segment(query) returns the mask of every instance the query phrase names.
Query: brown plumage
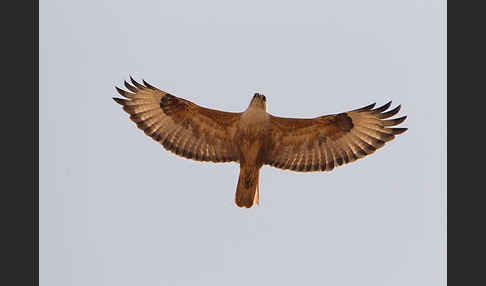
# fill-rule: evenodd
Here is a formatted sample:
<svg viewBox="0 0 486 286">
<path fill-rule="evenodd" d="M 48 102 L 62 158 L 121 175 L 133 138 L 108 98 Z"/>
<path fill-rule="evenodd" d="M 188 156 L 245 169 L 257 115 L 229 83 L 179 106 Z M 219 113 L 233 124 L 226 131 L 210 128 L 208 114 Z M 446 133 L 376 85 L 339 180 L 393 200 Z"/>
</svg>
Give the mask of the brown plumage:
<svg viewBox="0 0 486 286">
<path fill-rule="evenodd" d="M 266 112 L 266 99 L 264 95 L 255 94 L 246 111 L 238 113 L 226 112 L 205 108 L 156 88 L 144 81 L 142 85 L 131 78 L 132 85 L 125 81 L 124 85 L 130 92 L 115 87 L 117 91 L 127 99 L 113 98 L 130 115 L 130 119 L 149 136 L 163 145 L 165 149 L 186 158 L 200 161 L 223 162 L 239 162 L 240 172 L 235 199 L 236 206 L 250 208 L 254 203 L 258 204 L 259 192 L 258 188 L 260 168 L 265 164 L 279 168 L 302 172 L 317 171 L 330 171 L 337 167 L 357 160 L 371 154 L 399 134 L 405 132 L 408 128 L 391 128 L 405 121 L 406 116 L 394 119 L 387 119 L 398 113 L 400 106 L 388 111 L 391 102 L 373 110 L 375 104 L 347 112 L 308 119 L 301 119 L 277 117 Z"/>
</svg>

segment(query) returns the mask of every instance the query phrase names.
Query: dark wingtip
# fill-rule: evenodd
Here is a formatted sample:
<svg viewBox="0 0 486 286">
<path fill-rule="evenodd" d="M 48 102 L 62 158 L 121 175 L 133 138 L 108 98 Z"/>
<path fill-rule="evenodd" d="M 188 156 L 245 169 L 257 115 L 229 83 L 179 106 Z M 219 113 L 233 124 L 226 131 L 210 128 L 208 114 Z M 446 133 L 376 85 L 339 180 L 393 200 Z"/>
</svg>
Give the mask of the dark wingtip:
<svg viewBox="0 0 486 286">
<path fill-rule="evenodd" d="M 131 85 L 125 80 L 124 83 L 125 87 L 131 91 L 135 93 L 138 91 L 135 87 Z"/>
<path fill-rule="evenodd" d="M 113 100 L 119 104 L 122 105 L 126 105 L 124 104 L 126 100 L 119 98 L 117 98 L 113 97 Z"/>
<path fill-rule="evenodd" d="M 128 98 L 130 97 L 127 91 L 123 90 L 116 86 L 115 87 L 116 91 L 121 95 Z"/>
<path fill-rule="evenodd" d="M 388 109 L 391 105 L 392 101 L 390 101 L 388 102 L 382 106 L 375 109 L 372 111 L 379 113 L 377 112 L 382 112 Z"/>
<path fill-rule="evenodd" d="M 376 104 L 376 103 L 376 102 L 369 105 L 355 110 L 356 111 L 364 111 L 372 109 Z"/>
<path fill-rule="evenodd" d="M 401 123 L 407 119 L 407 116 L 402 116 L 402 117 L 394 119 L 388 120 L 383 120 L 383 124 L 386 126 L 392 126 L 397 125 Z"/>
<path fill-rule="evenodd" d="M 137 88 L 141 89 L 145 88 L 145 87 L 133 79 L 131 75 L 130 76 L 130 80 L 134 86 L 135 85 Z"/>
<path fill-rule="evenodd" d="M 391 128 L 393 135 L 396 135 L 401 134 L 408 130 L 408 128 Z"/>
<path fill-rule="evenodd" d="M 383 113 L 380 114 L 379 118 L 381 119 L 385 119 L 390 117 L 396 114 L 400 111 L 401 107 L 401 105 L 398 105 L 398 106 L 391 110 L 387 112 Z"/>
<path fill-rule="evenodd" d="M 147 87 L 151 89 L 156 89 L 156 88 L 148 83 L 144 80 L 142 79 L 143 84 Z"/>
</svg>

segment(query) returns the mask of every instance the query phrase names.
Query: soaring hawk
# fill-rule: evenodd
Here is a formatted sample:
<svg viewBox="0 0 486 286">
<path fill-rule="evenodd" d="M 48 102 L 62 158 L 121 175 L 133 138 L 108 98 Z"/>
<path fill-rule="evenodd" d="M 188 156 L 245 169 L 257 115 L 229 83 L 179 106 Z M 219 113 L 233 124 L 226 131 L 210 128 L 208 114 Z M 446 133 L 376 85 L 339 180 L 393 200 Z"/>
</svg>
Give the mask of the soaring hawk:
<svg viewBox="0 0 486 286">
<path fill-rule="evenodd" d="M 266 96 L 256 93 L 245 111 L 238 113 L 219 111 L 199 106 L 187 100 L 174 96 L 151 85 L 144 81 L 141 85 L 130 77 L 132 85 L 125 81 L 124 84 L 129 92 L 116 87 L 117 92 L 127 99 L 113 98 L 117 103 L 121 104 L 130 117 L 144 133 L 161 144 L 166 149 L 182 157 L 200 161 L 223 162 L 239 162 L 240 171 L 235 198 L 236 206 L 249 208 L 259 201 L 259 170 L 265 164 L 278 168 L 302 172 L 321 171 L 330 171 L 337 167 L 357 160 L 371 154 L 399 134 L 405 132 L 408 128 L 392 128 L 405 120 L 406 116 L 394 119 L 388 119 L 399 112 L 400 106 L 388 111 L 391 102 L 374 109 L 374 104 L 343 113 L 321 116 L 310 119 L 304 119 L 277 117 L 266 112 Z"/>
</svg>

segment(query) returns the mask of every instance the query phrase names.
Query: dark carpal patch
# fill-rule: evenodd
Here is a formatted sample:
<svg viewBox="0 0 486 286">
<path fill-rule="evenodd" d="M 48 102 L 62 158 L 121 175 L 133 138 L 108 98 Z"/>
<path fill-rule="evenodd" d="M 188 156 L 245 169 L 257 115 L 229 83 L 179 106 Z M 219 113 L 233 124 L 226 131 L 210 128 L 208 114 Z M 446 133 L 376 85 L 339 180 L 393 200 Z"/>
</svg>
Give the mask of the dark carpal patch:
<svg viewBox="0 0 486 286">
<path fill-rule="evenodd" d="M 170 94 L 166 94 L 168 95 L 163 96 L 160 103 L 160 107 L 164 112 L 164 113 L 168 114 L 168 109 L 166 108 L 167 104 L 170 99 Z"/>
<path fill-rule="evenodd" d="M 173 114 L 183 110 L 186 106 L 183 101 L 182 101 L 176 97 L 170 94 L 167 94 L 161 98 L 160 106 L 164 113 L 169 116 Z"/>
<path fill-rule="evenodd" d="M 339 126 L 340 129 L 346 132 L 349 132 L 353 127 L 354 126 L 351 118 L 345 113 L 341 113 L 341 114 L 336 115 L 335 119 L 335 123 Z"/>
</svg>

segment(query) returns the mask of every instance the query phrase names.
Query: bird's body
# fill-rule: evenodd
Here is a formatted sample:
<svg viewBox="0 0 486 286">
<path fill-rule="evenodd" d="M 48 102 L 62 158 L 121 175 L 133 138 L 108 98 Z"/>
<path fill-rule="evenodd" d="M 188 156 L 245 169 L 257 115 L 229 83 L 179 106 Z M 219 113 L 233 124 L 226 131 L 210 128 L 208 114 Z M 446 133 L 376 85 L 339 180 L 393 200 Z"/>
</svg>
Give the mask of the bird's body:
<svg viewBox="0 0 486 286">
<path fill-rule="evenodd" d="M 246 111 L 242 113 L 235 136 L 233 141 L 240 143 L 237 145 L 240 161 L 240 172 L 235 199 L 235 203 L 239 206 L 251 207 L 255 203 L 259 203 L 259 194 L 258 187 L 259 171 L 264 163 L 265 148 L 268 144 L 267 133 L 269 115 L 266 111 L 266 104 L 260 104 L 258 97 L 262 96 L 257 94 L 252 101 Z"/>
<path fill-rule="evenodd" d="M 245 112 L 237 113 L 225 112 L 201 107 L 189 101 L 174 96 L 152 86 L 144 81 L 144 85 L 140 84 L 132 79 L 132 84 L 124 83 L 131 93 L 117 88 L 118 92 L 128 99 L 113 98 L 120 103 L 138 127 L 155 140 L 159 142 L 168 150 L 186 158 L 201 161 L 224 162 L 234 161 L 240 163 L 240 171 L 235 198 L 235 203 L 240 207 L 250 207 L 259 201 L 259 170 L 265 164 L 279 168 L 297 171 L 331 171 L 336 167 L 356 160 L 372 153 L 399 134 L 407 130 L 406 128 L 389 128 L 404 121 L 406 117 L 388 120 L 383 120 L 396 114 L 401 106 L 384 113 L 390 106 L 391 102 L 373 110 L 374 104 L 352 111 L 309 119 L 300 119 L 276 117 L 266 112 L 266 96 L 256 93 Z"/>
</svg>

